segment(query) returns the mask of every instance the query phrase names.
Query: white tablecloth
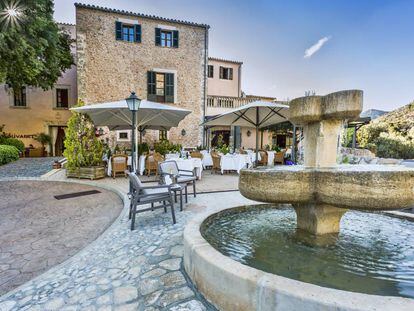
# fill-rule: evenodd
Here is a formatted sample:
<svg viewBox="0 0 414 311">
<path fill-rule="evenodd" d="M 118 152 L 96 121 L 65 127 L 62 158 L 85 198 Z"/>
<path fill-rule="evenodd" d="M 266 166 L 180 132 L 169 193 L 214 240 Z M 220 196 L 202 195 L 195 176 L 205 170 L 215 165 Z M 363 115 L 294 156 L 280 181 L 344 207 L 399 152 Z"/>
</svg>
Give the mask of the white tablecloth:
<svg viewBox="0 0 414 311">
<path fill-rule="evenodd" d="M 139 167 L 138 171 L 140 175 L 144 175 L 143 174 L 145 170 L 145 161 L 146 157 L 145 155 L 141 155 L 139 158 L 139 164 L 138 168 Z"/>
<path fill-rule="evenodd" d="M 273 166 L 274 164 L 275 151 L 267 151 L 268 157 L 268 166 Z"/>
<path fill-rule="evenodd" d="M 202 160 L 198 158 L 183 159 L 181 158 L 176 158 L 172 159 L 168 159 L 175 161 L 177 164 L 179 169 L 186 170 L 194 171 L 195 169 L 195 173 L 198 179 L 201 180 L 203 168 Z"/>
<path fill-rule="evenodd" d="M 179 158 L 180 156 L 180 154 L 178 153 L 169 153 L 165 155 L 165 159 L 167 160 Z"/>
<path fill-rule="evenodd" d="M 108 162 L 108 166 L 107 173 L 108 176 L 112 176 L 112 164 L 111 157 Z M 128 156 L 127 165 L 130 166 L 132 165 L 132 157 L 130 156 Z"/>
<path fill-rule="evenodd" d="M 252 152 L 248 153 L 248 154 L 252 162 L 254 163 L 256 159 L 256 154 L 255 152 Z M 262 160 L 261 159 L 261 156 L 259 152 L 258 154 L 258 161 Z"/>
<path fill-rule="evenodd" d="M 252 162 L 250 157 L 248 156 L 250 155 L 234 154 L 232 155 L 229 154 L 221 156 L 220 162 L 221 172 L 222 173 L 226 170 L 234 170 L 238 172 L 239 174 L 240 170 L 248 166 L 251 166 Z"/>
<path fill-rule="evenodd" d="M 206 153 L 202 154 L 202 163 L 204 168 L 206 168 L 208 166 L 213 166 L 213 161 L 212 157 L 209 153 Z"/>
</svg>

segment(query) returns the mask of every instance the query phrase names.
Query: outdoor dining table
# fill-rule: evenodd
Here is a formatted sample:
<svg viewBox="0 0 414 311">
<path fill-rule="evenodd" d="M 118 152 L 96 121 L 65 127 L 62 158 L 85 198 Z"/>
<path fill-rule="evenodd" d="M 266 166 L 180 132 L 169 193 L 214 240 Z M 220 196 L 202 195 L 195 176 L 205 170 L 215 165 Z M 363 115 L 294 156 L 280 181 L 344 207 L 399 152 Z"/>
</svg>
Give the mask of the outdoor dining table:
<svg viewBox="0 0 414 311">
<path fill-rule="evenodd" d="M 275 151 L 267 151 L 268 159 L 268 166 L 272 166 L 274 165 Z"/>
<path fill-rule="evenodd" d="M 228 171 L 227 170 L 237 171 L 237 173 L 240 173 L 240 170 L 246 167 L 250 167 L 253 163 L 250 156 L 249 155 L 239 154 L 229 154 L 221 156 L 220 161 L 221 172 L 223 175 L 224 171 Z"/>
</svg>

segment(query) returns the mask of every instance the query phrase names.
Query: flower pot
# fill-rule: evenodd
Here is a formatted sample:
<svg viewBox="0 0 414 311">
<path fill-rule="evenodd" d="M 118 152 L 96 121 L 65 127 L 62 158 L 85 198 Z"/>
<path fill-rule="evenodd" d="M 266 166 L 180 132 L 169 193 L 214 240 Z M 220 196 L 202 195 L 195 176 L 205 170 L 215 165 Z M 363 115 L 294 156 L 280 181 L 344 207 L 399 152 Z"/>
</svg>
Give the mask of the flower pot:
<svg viewBox="0 0 414 311">
<path fill-rule="evenodd" d="M 78 178 L 95 180 L 96 179 L 100 179 L 105 177 L 105 167 L 103 166 L 95 166 L 91 167 L 70 168 L 66 168 L 66 176 L 70 178 Z"/>
</svg>

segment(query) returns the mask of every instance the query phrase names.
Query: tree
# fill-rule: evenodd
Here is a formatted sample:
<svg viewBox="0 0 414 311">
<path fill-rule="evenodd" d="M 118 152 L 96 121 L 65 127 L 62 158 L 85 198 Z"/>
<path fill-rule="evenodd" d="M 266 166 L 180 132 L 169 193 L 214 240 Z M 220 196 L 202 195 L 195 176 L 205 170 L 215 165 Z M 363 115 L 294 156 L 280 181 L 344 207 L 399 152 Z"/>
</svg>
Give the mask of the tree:
<svg viewBox="0 0 414 311">
<path fill-rule="evenodd" d="M 93 123 L 88 115 L 75 112 L 72 112 L 72 115 L 68 122 L 67 126 L 66 137 L 64 142 L 65 148 L 64 155 L 67 159 L 67 164 L 68 168 L 72 168 L 89 167 L 101 165 L 103 153 L 103 143 L 95 136 L 95 128 Z M 84 104 L 80 101 L 78 106 L 82 106 Z"/>
<path fill-rule="evenodd" d="M 0 2 L 0 83 L 7 83 L 13 90 L 18 91 L 24 86 L 30 86 L 39 87 L 45 90 L 52 88 L 63 71 L 71 67 L 73 60 L 70 49 L 72 41 L 67 33 L 60 30 L 57 24 L 53 19 L 53 11 L 54 5 L 52 0 L 5 0 Z"/>
</svg>

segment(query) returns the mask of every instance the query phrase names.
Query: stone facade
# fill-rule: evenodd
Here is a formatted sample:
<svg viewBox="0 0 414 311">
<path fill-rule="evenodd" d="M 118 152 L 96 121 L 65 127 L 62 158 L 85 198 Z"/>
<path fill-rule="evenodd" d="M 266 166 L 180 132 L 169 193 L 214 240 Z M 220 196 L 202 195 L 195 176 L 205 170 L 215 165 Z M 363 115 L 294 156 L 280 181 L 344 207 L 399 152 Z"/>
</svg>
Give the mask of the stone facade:
<svg viewBox="0 0 414 311">
<path fill-rule="evenodd" d="M 180 124 L 178 128 L 172 128 L 167 135 L 169 139 L 186 147 L 194 147 L 201 144 L 203 112 L 206 98 L 205 90 L 206 80 L 206 72 L 208 26 L 159 18 L 84 5 L 76 4 L 78 83 L 78 90 L 79 98 L 90 104 L 122 99 L 128 97 L 131 91 L 135 91 L 140 98 L 147 99 L 147 71 L 174 73 L 174 86 L 175 90 L 174 103 L 167 103 L 193 111 Z M 118 20 L 125 23 L 141 25 L 141 42 L 131 42 L 116 40 L 115 33 L 115 24 Z M 156 46 L 155 41 L 155 28 L 178 30 L 179 34 L 179 48 Z M 148 132 L 148 136 L 153 137 L 155 133 Z M 187 134 L 182 135 L 183 128 Z"/>
</svg>

